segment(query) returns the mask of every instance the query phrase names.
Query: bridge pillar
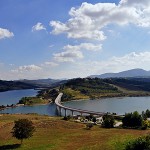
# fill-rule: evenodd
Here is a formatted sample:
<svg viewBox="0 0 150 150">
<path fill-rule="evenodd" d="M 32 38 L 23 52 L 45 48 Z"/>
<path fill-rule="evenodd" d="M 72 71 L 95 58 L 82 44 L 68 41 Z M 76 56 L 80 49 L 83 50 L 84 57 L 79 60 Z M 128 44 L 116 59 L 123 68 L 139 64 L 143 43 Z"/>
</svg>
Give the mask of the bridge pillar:
<svg viewBox="0 0 150 150">
<path fill-rule="evenodd" d="M 67 115 L 67 109 L 63 109 L 65 110 L 65 118 Z"/>
<path fill-rule="evenodd" d="M 59 107 L 59 114 L 61 117 L 61 107 Z"/>
<path fill-rule="evenodd" d="M 72 117 L 74 115 L 74 111 L 72 109 Z"/>
</svg>

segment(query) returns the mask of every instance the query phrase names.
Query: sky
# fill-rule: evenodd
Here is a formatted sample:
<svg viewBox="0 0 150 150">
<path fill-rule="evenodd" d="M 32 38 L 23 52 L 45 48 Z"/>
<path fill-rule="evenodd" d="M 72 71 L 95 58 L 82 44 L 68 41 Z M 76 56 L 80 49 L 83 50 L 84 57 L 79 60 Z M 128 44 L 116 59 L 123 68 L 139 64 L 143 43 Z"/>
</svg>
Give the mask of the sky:
<svg viewBox="0 0 150 150">
<path fill-rule="evenodd" d="M 117 72 L 137 68 L 141 68 L 146 70 L 150 70 L 150 0 L 83 0 L 36 0 L 0 0 L 0 79 L 5 80 L 32 79 L 40 79 L 49 78 L 58 79 L 67 78 L 86 77 L 90 75 L 96 75 L 111 72 Z"/>
</svg>

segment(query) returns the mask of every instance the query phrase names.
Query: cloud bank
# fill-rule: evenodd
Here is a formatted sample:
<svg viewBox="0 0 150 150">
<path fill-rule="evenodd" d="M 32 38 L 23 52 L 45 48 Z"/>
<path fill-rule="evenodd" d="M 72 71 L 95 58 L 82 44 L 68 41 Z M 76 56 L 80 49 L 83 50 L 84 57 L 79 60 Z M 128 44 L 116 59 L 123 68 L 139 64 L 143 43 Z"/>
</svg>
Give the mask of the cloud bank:
<svg viewBox="0 0 150 150">
<path fill-rule="evenodd" d="M 103 30 L 104 28 L 105 27 L 111 24 L 115 24 L 120 26 L 124 25 L 133 24 L 137 26 L 144 27 L 150 27 L 150 1 L 148 0 L 122 0 L 118 3 L 120 4 L 110 3 L 102 3 L 92 4 L 85 2 L 78 8 L 72 7 L 70 11 L 69 10 L 70 19 L 66 22 L 65 23 L 58 21 L 50 21 L 50 25 L 53 29 L 51 33 L 56 35 L 64 33 L 67 34 L 68 39 L 69 38 L 80 39 L 85 39 L 96 40 L 101 41 L 106 39 L 106 36 Z"/>
</svg>

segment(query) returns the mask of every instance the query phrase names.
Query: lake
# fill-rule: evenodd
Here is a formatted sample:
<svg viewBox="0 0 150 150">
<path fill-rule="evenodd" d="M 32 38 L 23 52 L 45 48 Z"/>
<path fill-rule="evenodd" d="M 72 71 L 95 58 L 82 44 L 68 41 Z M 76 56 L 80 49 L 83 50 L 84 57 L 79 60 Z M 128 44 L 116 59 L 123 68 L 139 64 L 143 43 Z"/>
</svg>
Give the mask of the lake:
<svg viewBox="0 0 150 150">
<path fill-rule="evenodd" d="M 63 105 L 71 107 L 76 108 L 93 111 L 102 112 L 113 112 L 119 114 L 124 114 L 127 112 L 132 112 L 137 110 L 139 112 L 145 111 L 146 109 L 150 109 L 150 97 L 124 97 L 120 98 L 106 98 L 94 100 L 87 100 L 71 101 L 63 103 Z M 34 113 L 43 114 L 51 116 L 56 116 L 57 114 L 56 109 L 56 105 L 54 104 L 47 104 L 49 105 L 45 105 L 25 106 L 21 106 L 19 107 L 6 109 L 2 111 L 0 111 L 0 113 L 12 113 L 10 114 L 17 113 Z M 0 93 L 0 105 L 12 104 L 13 103 L 14 104 L 18 102 L 21 97 L 28 96 L 34 96 L 38 93 L 37 92 L 36 90 L 19 90 L 15 91 L 9 91 Z M 69 115 L 69 110 L 68 113 Z"/>
<path fill-rule="evenodd" d="M 65 102 L 64 105 L 69 107 L 78 108 L 80 109 L 93 111 L 100 112 L 109 112 L 114 113 L 112 112 L 119 114 L 124 114 L 128 112 L 130 112 L 137 111 L 141 113 L 141 112 L 147 110 L 145 109 L 150 109 L 150 97 L 121 97 L 117 98 L 106 98 L 94 100 L 87 100 L 75 101 Z"/>
<path fill-rule="evenodd" d="M 37 92 L 37 90 L 32 89 L 28 89 L 26 90 L 15 90 L 3 92 L 0 92 L 0 105 L 7 105 L 7 104 L 9 105 L 18 103 L 21 98 L 27 96 L 36 96 Z"/>
</svg>

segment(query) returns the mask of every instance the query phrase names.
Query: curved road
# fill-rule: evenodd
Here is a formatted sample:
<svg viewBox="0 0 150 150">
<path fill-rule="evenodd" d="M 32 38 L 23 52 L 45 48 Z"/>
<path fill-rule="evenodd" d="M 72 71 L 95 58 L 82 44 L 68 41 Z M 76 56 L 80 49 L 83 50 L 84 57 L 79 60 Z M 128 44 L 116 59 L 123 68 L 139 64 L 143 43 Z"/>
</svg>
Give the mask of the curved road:
<svg viewBox="0 0 150 150">
<path fill-rule="evenodd" d="M 77 112 L 81 113 L 81 116 L 84 112 L 86 114 L 97 115 L 102 116 L 106 114 L 107 113 L 102 112 L 98 112 L 85 110 L 73 108 L 64 106 L 61 104 L 61 98 L 63 94 L 64 93 L 60 93 L 55 100 L 55 103 L 58 108 L 59 108 L 59 112 L 61 115 L 61 109 L 64 109 L 65 111 L 65 117 L 66 115 L 66 111 L 68 110 L 72 111 L 72 116 L 73 114 L 73 112 Z"/>
</svg>

